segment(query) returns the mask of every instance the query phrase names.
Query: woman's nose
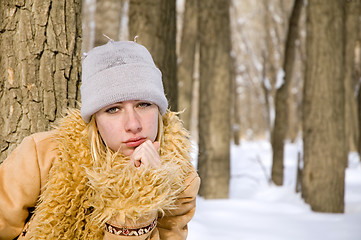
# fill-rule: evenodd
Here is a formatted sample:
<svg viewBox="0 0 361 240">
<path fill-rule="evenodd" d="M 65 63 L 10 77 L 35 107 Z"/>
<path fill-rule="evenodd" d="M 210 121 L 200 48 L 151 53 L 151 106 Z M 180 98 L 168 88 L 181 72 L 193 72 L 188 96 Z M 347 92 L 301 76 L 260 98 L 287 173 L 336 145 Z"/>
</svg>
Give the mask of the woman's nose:
<svg viewBox="0 0 361 240">
<path fill-rule="evenodd" d="M 141 131 L 142 129 L 141 123 L 140 121 L 140 117 L 136 111 L 132 108 L 126 110 L 126 114 L 125 129 L 128 132 L 136 133 Z"/>
</svg>

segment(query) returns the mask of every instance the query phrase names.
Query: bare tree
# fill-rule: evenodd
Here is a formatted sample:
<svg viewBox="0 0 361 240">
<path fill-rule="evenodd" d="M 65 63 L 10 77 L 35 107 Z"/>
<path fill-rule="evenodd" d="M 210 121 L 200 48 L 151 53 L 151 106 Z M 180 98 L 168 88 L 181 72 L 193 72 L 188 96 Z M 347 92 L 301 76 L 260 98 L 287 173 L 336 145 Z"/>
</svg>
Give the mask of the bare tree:
<svg viewBox="0 0 361 240">
<path fill-rule="evenodd" d="M 304 154 L 304 167 L 302 175 L 302 194 L 306 202 L 310 204 L 312 210 L 323 212 L 344 212 L 344 196 L 345 164 L 347 157 L 347 152 L 345 144 L 345 137 L 344 112 L 345 108 L 344 85 L 344 5 L 344 1 L 309 0 L 307 7 L 307 37 L 306 46 L 307 57 L 303 104 L 303 132 Z"/>
<path fill-rule="evenodd" d="M 264 93 L 267 113 L 268 114 L 267 119 L 270 130 L 273 128 L 273 119 L 271 116 L 273 115 L 272 110 L 274 106 L 274 98 L 277 80 L 278 63 L 275 56 L 278 54 L 276 45 L 278 40 L 275 33 L 276 31 L 276 26 L 273 26 L 272 13 L 269 8 L 270 8 L 270 0 L 263 0 L 264 7 L 265 11 L 264 22 L 266 34 L 265 39 L 265 49 L 263 53 L 263 83 L 262 89 Z"/>
<path fill-rule="evenodd" d="M 283 65 L 284 73 L 283 83 L 281 87 L 277 90 L 275 100 L 275 108 L 276 110 L 275 121 L 271 139 L 272 143 L 273 154 L 272 171 L 272 181 L 277 185 L 283 185 L 283 171 L 284 141 L 286 136 L 288 125 L 288 105 L 287 99 L 288 99 L 293 72 L 294 65 L 296 52 L 296 41 L 298 37 L 298 23 L 300 18 L 303 2 L 303 0 L 295 0 L 292 12 L 290 19 L 285 49 L 284 63 Z"/>
<path fill-rule="evenodd" d="M 230 67 L 231 63 L 230 54 L 231 46 L 230 33 L 229 0 L 199 0 L 199 28 L 200 64 L 200 89 L 199 112 L 199 156 L 198 161 L 199 173 L 202 180 L 199 194 L 206 198 L 227 198 L 229 191 L 230 165 L 230 133 L 231 81 Z"/>
<path fill-rule="evenodd" d="M 345 120 L 346 142 L 347 146 L 346 147 L 348 151 L 353 151 L 357 150 L 359 129 L 358 121 L 357 116 L 357 104 L 355 94 L 355 86 L 357 81 L 355 71 L 355 52 L 356 44 L 359 39 L 360 28 L 360 9 L 361 5 L 360 0 L 354 0 L 352 1 L 346 1 L 345 6 L 345 28 L 346 32 L 345 37 L 345 81 L 344 79 L 345 87 Z"/>
<path fill-rule="evenodd" d="M 129 30 L 130 38 L 138 36 L 137 41 L 147 47 L 154 58 L 155 62 L 163 73 L 163 81 L 166 94 L 172 111 L 178 111 L 178 103 L 177 105 L 178 96 L 176 60 L 176 4 L 175 0 L 130 0 L 129 7 Z"/>
<path fill-rule="evenodd" d="M 79 96 L 81 37 L 81 21 L 80 16 L 81 0 L 70 0 L 56 1 L 40 0 L 36 1 L 30 0 L 23 1 L 0 1 L 0 57 L 1 61 L 0 68 L 0 126 L 2 126 L 0 130 L 0 163 L 6 157 L 23 138 L 31 133 L 48 130 L 50 126 L 57 118 L 62 117 L 68 107 L 75 107 Z"/>
<path fill-rule="evenodd" d="M 183 17 L 182 33 L 180 47 L 178 70 L 177 74 L 179 91 L 178 100 L 179 110 L 184 111 L 181 115 L 182 120 L 184 121 L 184 125 L 187 129 L 191 129 L 191 123 L 192 103 L 193 85 L 193 81 L 195 62 L 195 57 L 197 41 L 197 17 L 198 19 L 197 1 L 193 0 L 185 0 L 185 9 Z"/>
<path fill-rule="evenodd" d="M 108 42 L 108 39 L 103 35 L 105 35 L 114 40 L 119 40 L 119 36 L 121 20 L 122 10 L 123 4 L 123 0 L 96 0 L 95 23 L 95 37 L 94 46 L 99 46 L 104 44 Z"/>
<path fill-rule="evenodd" d="M 230 66 L 231 78 L 231 84 L 232 88 L 231 97 L 231 127 L 232 135 L 231 137 L 236 145 L 240 145 L 241 133 L 240 128 L 241 122 L 240 118 L 238 88 L 236 69 L 237 69 L 236 64 L 235 56 L 231 54 L 231 62 Z"/>
<path fill-rule="evenodd" d="M 95 27 L 93 23 L 94 23 L 95 16 L 96 0 L 82 0 L 82 17 L 81 15 L 82 21 L 82 52 L 87 52 L 94 47 L 94 31 Z"/>
</svg>

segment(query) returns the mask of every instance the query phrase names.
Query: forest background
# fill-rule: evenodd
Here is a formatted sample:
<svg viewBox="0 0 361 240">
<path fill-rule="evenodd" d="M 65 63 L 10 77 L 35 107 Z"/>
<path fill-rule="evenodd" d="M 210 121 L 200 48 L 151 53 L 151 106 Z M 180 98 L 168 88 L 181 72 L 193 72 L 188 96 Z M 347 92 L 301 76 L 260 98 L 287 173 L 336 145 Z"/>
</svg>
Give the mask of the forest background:
<svg viewBox="0 0 361 240">
<path fill-rule="evenodd" d="M 239 144 L 242 139 L 250 140 L 267 139 L 272 145 L 272 169 L 269 181 L 278 186 L 283 185 L 284 165 L 284 143 L 299 140 L 303 141 L 303 149 L 299 153 L 297 190 L 314 211 L 342 213 L 344 208 L 345 171 L 349 152 L 360 152 L 361 146 L 360 136 L 361 102 L 360 86 L 361 62 L 360 0 L 333 1 L 315 0 L 302 1 L 270 0 L 251 1 L 205 0 L 192 1 L 158 0 L 63 0 L 59 1 L 41 0 L 22 0 L 12 1 L 0 0 L 0 127 L 0 161 L 4 160 L 22 139 L 31 133 L 50 129 L 55 122 L 64 115 L 68 107 L 79 107 L 81 77 L 81 55 L 93 47 L 107 42 L 110 38 L 116 40 L 134 39 L 148 48 L 162 72 L 165 90 L 172 110 L 182 112 L 181 117 L 198 145 L 198 169 L 202 182 L 199 195 L 207 199 L 227 198 L 229 194 L 230 166 L 230 144 Z"/>
</svg>

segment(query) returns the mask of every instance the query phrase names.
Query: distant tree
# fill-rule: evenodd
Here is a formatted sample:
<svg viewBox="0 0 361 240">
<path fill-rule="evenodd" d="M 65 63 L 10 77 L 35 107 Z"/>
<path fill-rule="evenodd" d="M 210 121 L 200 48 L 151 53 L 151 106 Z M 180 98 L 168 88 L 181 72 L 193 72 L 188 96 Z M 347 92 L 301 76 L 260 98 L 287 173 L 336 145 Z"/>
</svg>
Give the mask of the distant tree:
<svg viewBox="0 0 361 240">
<path fill-rule="evenodd" d="M 123 0 L 96 0 L 95 23 L 95 37 L 94 46 L 99 46 L 104 44 L 108 42 L 108 39 L 103 35 L 105 35 L 114 40 L 119 40 L 119 36 L 121 20 L 122 10 L 123 4 Z M 126 39 L 121 39 L 124 40 Z"/>
<path fill-rule="evenodd" d="M 198 15 L 197 4 L 197 0 L 185 0 L 185 8 L 183 17 L 182 32 L 180 46 L 179 61 L 177 74 L 178 82 L 178 100 L 179 110 L 184 111 L 181 115 L 185 127 L 190 131 L 191 125 L 192 101 L 193 87 L 193 80 L 195 69 L 195 59 L 197 40 L 197 21 Z"/>
<path fill-rule="evenodd" d="M 53 122 L 64 115 L 67 107 L 76 107 L 79 96 L 81 37 L 81 0 L 61 0 L 57 1 L 41 0 L 36 1 L 30 0 L 23 1 L 0 1 L 0 80 L 0 163 L 25 136 L 35 132 L 48 130 Z"/>
<path fill-rule="evenodd" d="M 355 60 L 355 50 L 357 46 L 357 41 L 360 41 L 360 9 L 361 5 L 360 0 L 353 0 L 351 1 L 346 1 L 345 6 L 345 74 L 345 118 L 346 144 L 346 149 L 349 151 L 353 151 L 358 150 L 359 133 L 359 129 L 357 115 L 357 100 L 355 94 L 356 85 L 357 81 L 355 67 L 356 69 Z"/>
<path fill-rule="evenodd" d="M 304 155 L 304 167 L 302 175 L 302 195 L 313 211 L 340 213 L 344 211 L 344 203 L 345 163 L 347 159 L 347 153 L 345 141 L 344 111 L 345 113 L 344 80 L 344 1 L 309 0 L 307 7 L 307 34 L 306 49 L 307 57 L 303 104 L 303 133 Z"/>
<path fill-rule="evenodd" d="M 274 119 L 275 97 L 279 74 L 281 70 L 284 52 L 284 35 L 287 30 L 288 18 L 283 19 L 282 17 L 288 15 L 288 11 L 283 10 L 284 8 L 284 4 L 274 0 L 263 0 L 264 11 L 265 43 L 263 54 L 262 83 L 263 84 L 262 89 L 263 90 L 267 114 L 266 118 L 269 130 L 272 131 L 274 123 Z M 281 9 L 282 13 L 277 9 Z"/>
<path fill-rule="evenodd" d="M 230 136 L 231 132 L 230 127 L 231 89 L 231 76 L 230 67 L 231 63 L 230 54 L 231 47 L 230 32 L 229 0 L 199 0 L 199 22 L 198 20 L 200 55 L 200 88 L 199 111 L 199 152 L 198 163 L 199 173 L 202 180 L 199 194 L 206 198 L 227 198 L 229 193 L 230 165 Z"/>
<path fill-rule="evenodd" d="M 96 4 L 96 0 L 82 0 L 82 17 L 81 15 L 82 21 L 82 52 L 87 52 L 94 47 L 94 26 L 95 11 L 94 11 Z"/>
<path fill-rule="evenodd" d="M 272 174 L 272 181 L 277 185 L 283 185 L 284 155 L 284 141 L 286 137 L 288 126 L 288 102 L 287 100 L 289 96 L 290 86 L 292 78 L 296 52 L 296 42 L 298 38 L 298 24 L 301 14 L 303 0 L 295 0 L 289 23 L 288 31 L 285 48 L 284 60 L 283 67 L 284 71 L 283 84 L 276 90 L 275 105 L 275 119 L 271 142 L 273 151 Z"/>
<path fill-rule="evenodd" d="M 176 55 L 176 0 L 130 0 L 129 5 L 129 36 L 132 41 L 135 36 L 138 36 L 137 41 L 147 47 L 153 57 L 156 64 L 162 72 L 164 86 L 171 110 L 176 111 L 178 110 L 178 97 Z"/>
<path fill-rule="evenodd" d="M 237 69 L 235 56 L 231 55 L 231 62 L 230 66 L 231 76 L 231 84 L 232 88 L 231 97 L 231 130 L 232 134 L 231 139 L 233 139 L 235 145 L 240 145 L 241 133 L 240 127 L 241 123 L 239 107 L 239 99 L 238 86 L 237 79 L 236 74 L 237 76 L 236 69 Z"/>
</svg>

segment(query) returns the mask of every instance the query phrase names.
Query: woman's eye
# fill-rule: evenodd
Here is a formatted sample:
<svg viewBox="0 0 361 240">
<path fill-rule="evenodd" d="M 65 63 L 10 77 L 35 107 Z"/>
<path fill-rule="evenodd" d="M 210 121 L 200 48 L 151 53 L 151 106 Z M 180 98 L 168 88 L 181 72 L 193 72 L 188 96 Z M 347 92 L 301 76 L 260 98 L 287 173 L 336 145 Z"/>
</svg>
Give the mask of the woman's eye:
<svg viewBox="0 0 361 240">
<path fill-rule="evenodd" d="M 138 107 L 144 108 L 148 107 L 152 105 L 152 103 L 146 102 L 142 102 L 138 104 Z"/>
<path fill-rule="evenodd" d="M 115 113 L 120 110 L 119 109 L 118 107 L 112 107 L 108 109 L 107 108 L 106 112 L 111 114 L 114 113 Z"/>
</svg>

